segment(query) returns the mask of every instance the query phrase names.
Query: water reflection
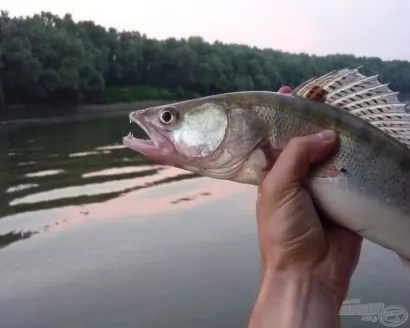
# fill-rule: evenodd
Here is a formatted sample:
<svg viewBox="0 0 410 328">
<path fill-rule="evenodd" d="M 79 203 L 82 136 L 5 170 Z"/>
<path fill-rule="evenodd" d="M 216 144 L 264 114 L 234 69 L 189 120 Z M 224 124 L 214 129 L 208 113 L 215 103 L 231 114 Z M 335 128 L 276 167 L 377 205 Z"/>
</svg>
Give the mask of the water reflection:
<svg viewBox="0 0 410 328">
<path fill-rule="evenodd" d="M 41 227 L 35 224 L 29 228 L 28 232 L 15 232 L 21 230 L 21 225 L 25 226 L 25 221 L 17 220 L 16 215 L 27 213 L 25 220 L 32 221 L 32 213 L 84 206 L 88 204 L 102 204 L 137 190 L 175 181 L 196 177 L 194 174 L 181 170 L 154 164 L 123 146 L 121 142 L 123 135 L 128 133 L 129 126 L 127 114 L 77 122 L 68 122 L 50 125 L 22 126 L 0 130 L 0 243 L 3 247 L 19 240 L 24 240 L 37 233 L 47 231 L 62 224 L 59 220 L 50 220 Z M 20 226 L 14 226 L 8 231 L 5 222 L 20 222 Z M 89 210 L 82 209 L 77 213 L 82 217 L 87 216 Z M 134 134 L 143 134 L 142 130 Z"/>
<path fill-rule="evenodd" d="M 0 249 L 5 247 L 15 242 L 29 238 L 34 235 L 38 233 L 37 231 L 17 232 L 12 231 L 6 234 L 0 235 Z"/>
<path fill-rule="evenodd" d="M 165 168 L 165 167 L 157 165 L 142 165 L 140 166 L 133 166 L 118 168 L 111 168 L 93 172 L 83 174 L 82 177 L 85 178 L 99 176 L 105 176 L 109 175 L 109 176 L 126 174 L 130 173 L 134 173 L 152 170 L 154 169 L 158 169 Z"/>
<path fill-rule="evenodd" d="M 26 172 L 25 177 L 33 178 L 31 177 L 40 177 L 54 175 L 64 172 L 63 170 L 48 170 L 44 171 L 40 171 L 31 173 L 27 173 Z M 31 164 L 35 164 L 35 162 L 30 162 Z"/>
<path fill-rule="evenodd" d="M 122 136 L 129 131 L 127 114 L 122 116 L 50 125 L 2 129 L 0 133 L 0 261 L 2 265 L 0 272 L 0 313 L 3 327 L 63 327 L 112 327 L 121 322 L 123 327 L 236 327 L 245 325 L 259 282 L 259 255 L 257 247 L 255 220 L 255 188 L 241 184 L 204 178 L 182 170 L 152 163 L 121 145 Z M 408 281 L 395 256 L 380 247 L 365 242 L 365 249 L 348 297 L 401 305 L 410 310 Z M 360 318 L 345 318 L 346 327 L 367 327 L 368 323 L 361 324 Z"/>
<path fill-rule="evenodd" d="M 38 184 L 20 184 L 20 185 L 9 187 L 6 191 L 7 193 L 11 193 L 22 190 L 38 186 Z"/>
<path fill-rule="evenodd" d="M 100 152 L 98 151 L 90 151 L 86 152 L 81 152 L 70 154 L 69 153 L 69 157 L 81 157 L 93 155 L 100 155 Z M 102 153 L 105 154 L 109 153 L 109 151 L 108 151 L 104 152 Z"/>
<path fill-rule="evenodd" d="M 183 171 L 177 171 L 171 168 L 161 170 L 151 169 L 136 173 L 130 174 L 118 174 L 114 176 L 97 176 L 87 179 L 88 184 L 84 184 L 58 188 L 41 192 L 35 193 L 19 198 L 12 200 L 8 205 L 13 206 L 23 204 L 48 202 L 70 198 L 72 199 L 83 196 L 91 196 L 116 193 L 128 191 L 137 188 L 146 187 L 158 182 L 162 182 L 179 175 L 191 175 L 190 173 Z M 111 178 L 114 180 L 107 180 Z"/>
</svg>

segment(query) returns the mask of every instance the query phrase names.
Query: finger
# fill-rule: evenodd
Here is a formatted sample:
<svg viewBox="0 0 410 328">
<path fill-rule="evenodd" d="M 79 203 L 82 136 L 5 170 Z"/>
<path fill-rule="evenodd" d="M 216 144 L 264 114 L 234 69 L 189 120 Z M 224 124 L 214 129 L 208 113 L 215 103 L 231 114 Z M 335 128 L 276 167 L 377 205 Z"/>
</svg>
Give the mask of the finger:
<svg viewBox="0 0 410 328">
<path fill-rule="evenodd" d="M 293 138 L 284 148 L 273 167 L 262 182 L 262 193 L 267 194 L 268 197 L 275 192 L 277 186 L 283 186 L 303 180 L 309 169 L 310 164 L 323 158 L 331 151 L 336 144 L 337 136 L 335 132 L 330 130 L 326 130 L 315 134 L 302 137 Z"/>
<path fill-rule="evenodd" d="M 292 89 L 288 86 L 282 86 L 279 90 L 278 92 L 281 93 L 291 93 L 292 91 Z"/>
</svg>

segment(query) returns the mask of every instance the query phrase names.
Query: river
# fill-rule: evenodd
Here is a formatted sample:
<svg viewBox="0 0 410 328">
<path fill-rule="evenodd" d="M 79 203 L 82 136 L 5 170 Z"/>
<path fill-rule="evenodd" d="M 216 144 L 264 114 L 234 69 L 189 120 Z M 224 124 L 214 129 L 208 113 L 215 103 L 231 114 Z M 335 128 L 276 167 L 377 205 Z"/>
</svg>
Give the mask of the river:
<svg viewBox="0 0 410 328">
<path fill-rule="evenodd" d="M 121 145 L 121 139 L 131 128 L 125 114 L 81 121 L 0 129 L 0 328 L 147 327 L 163 328 L 190 327 L 245 327 L 258 289 L 259 265 L 254 208 L 255 187 L 199 177 L 179 169 L 156 165 Z M 410 271 L 404 269 L 396 255 L 366 240 L 357 270 L 354 275 L 347 300 L 363 304 L 350 307 L 350 315 L 342 315 L 343 327 L 410 327 L 410 319 L 406 320 L 406 311 L 410 311 Z M 386 307 L 382 315 L 361 316 Z"/>
</svg>

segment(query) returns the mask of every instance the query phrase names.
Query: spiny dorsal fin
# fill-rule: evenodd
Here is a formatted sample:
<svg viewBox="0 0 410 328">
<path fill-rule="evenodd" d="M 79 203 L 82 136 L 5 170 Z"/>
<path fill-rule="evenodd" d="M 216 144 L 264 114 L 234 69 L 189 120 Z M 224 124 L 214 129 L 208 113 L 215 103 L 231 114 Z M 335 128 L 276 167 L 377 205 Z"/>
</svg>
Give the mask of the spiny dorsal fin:
<svg viewBox="0 0 410 328">
<path fill-rule="evenodd" d="M 293 93 L 299 96 L 318 101 L 321 101 L 331 105 L 348 111 L 375 126 L 410 148 L 410 114 L 406 112 L 406 105 L 398 100 L 398 92 L 394 92 L 385 84 L 380 83 L 377 75 L 371 76 L 366 76 L 360 73 L 359 68 L 351 69 L 344 69 L 332 71 L 319 77 L 311 79 L 303 83 L 294 89 Z"/>
</svg>

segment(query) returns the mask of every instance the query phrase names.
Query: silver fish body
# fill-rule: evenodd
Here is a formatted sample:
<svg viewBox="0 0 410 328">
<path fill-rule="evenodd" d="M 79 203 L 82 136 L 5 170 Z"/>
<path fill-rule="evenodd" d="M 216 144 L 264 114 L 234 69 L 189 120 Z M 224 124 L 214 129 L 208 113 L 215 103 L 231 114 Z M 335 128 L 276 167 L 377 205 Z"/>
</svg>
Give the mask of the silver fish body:
<svg viewBox="0 0 410 328">
<path fill-rule="evenodd" d="M 340 142 L 338 149 L 323 163 L 311 172 L 310 186 L 315 202 L 323 213 L 328 217 L 345 227 L 380 245 L 394 250 L 406 258 L 410 258 L 410 151 L 402 144 L 369 123 L 350 113 L 341 111 L 327 104 L 275 93 L 256 93 L 247 93 L 248 103 L 255 103 L 249 107 L 269 126 L 269 145 L 275 149 L 281 149 L 291 138 L 315 133 L 328 128 L 332 129 L 338 133 Z M 241 175 L 237 178 L 240 182 L 261 183 L 257 178 L 258 172 L 248 173 L 249 181 Z"/>
<path fill-rule="evenodd" d="M 166 140 L 166 155 L 162 155 L 152 150 L 161 148 L 159 142 L 154 142 L 148 153 L 143 151 L 135 138 L 130 137 L 123 140 L 126 145 L 154 159 L 211 177 L 255 185 L 260 183 L 264 173 L 273 163 L 281 149 L 294 137 L 312 134 L 325 129 L 332 129 L 339 133 L 339 148 L 311 172 L 310 187 L 315 203 L 326 217 L 378 244 L 394 251 L 410 260 L 410 125 L 408 115 L 394 93 L 374 77 L 367 77 L 354 70 L 342 70 L 332 72 L 301 85 L 290 95 L 262 91 L 240 92 L 211 96 L 133 113 L 129 116 L 142 126 L 153 139 Z M 177 119 L 164 127 L 152 118 L 163 114 L 165 110 L 175 111 Z M 201 126 L 189 124 L 186 117 L 195 109 Z M 211 109 L 214 113 L 213 117 L 202 114 Z M 192 129 L 202 131 L 192 138 Z M 326 99 L 322 101 L 320 91 L 326 95 Z"/>
</svg>

